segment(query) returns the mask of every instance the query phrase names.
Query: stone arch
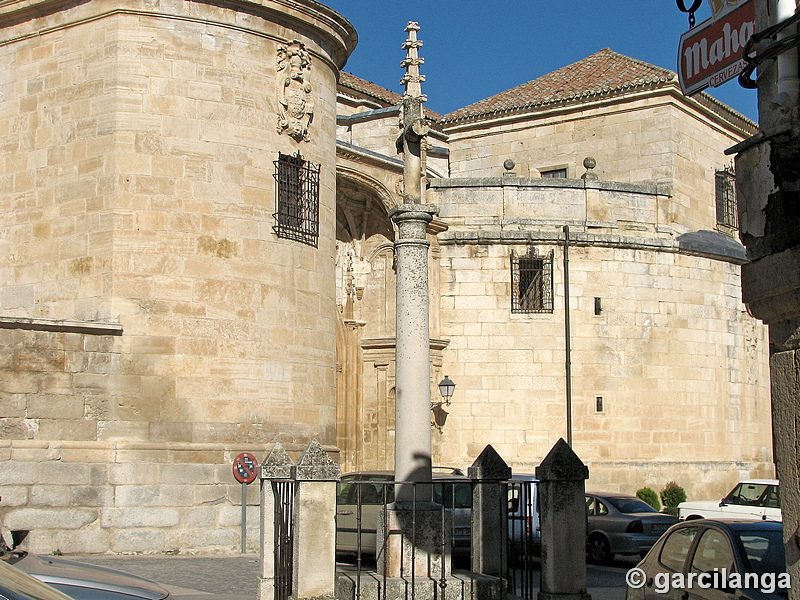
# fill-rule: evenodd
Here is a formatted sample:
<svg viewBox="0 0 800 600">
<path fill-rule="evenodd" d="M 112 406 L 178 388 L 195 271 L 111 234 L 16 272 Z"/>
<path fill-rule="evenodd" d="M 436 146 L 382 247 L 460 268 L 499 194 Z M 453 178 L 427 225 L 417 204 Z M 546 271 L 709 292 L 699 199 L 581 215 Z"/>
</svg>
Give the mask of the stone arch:
<svg viewBox="0 0 800 600">
<path fill-rule="evenodd" d="M 362 172 L 349 168 L 339 166 L 337 170 L 337 241 L 345 242 L 361 238 L 365 240 L 376 234 L 381 234 L 390 240 L 394 239 L 393 227 L 388 216 L 389 210 L 398 204 L 396 197 L 382 182 Z"/>
<path fill-rule="evenodd" d="M 391 455 L 392 441 L 385 438 L 387 429 L 393 421 L 394 404 L 389 400 L 387 387 L 393 381 L 395 292 L 394 253 L 394 229 L 388 214 L 390 208 L 398 204 L 398 196 L 386 185 L 397 176 L 393 173 L 379 173 L 384 181 L 358 170 L 340 165 L 337 169 L 336 238 L 337 298 L 341 319 L 337 337 L 337 441 L 345 469 L 385 466 Z"/>
</svg>

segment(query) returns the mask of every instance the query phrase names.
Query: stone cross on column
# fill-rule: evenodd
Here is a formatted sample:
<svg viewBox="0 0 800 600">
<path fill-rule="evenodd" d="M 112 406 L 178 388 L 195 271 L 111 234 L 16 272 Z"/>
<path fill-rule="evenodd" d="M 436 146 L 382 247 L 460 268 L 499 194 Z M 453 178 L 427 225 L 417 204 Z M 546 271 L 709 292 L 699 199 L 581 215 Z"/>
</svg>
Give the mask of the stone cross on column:
<svg viewBox="0 0 800 600">
<path fill-rule="evenodd" d="M 404 162 L 404 188 L 403 203 L 392 210 L 390 216 L 398 231 L 395 243 L 396 269 L 396 411 L 395 476 L 397 481 L 431 482 L 430 391 L 430 351 L 428 275 L 428 246 L 426 228 L 436 212 L 435 207 L 423 203 L 421 148 L 429 128 L 421 110 L 425 98 L 421 93 L 421 82 L 424 78 L 419 73 L 419 66 L 422 62 L 417 49 L 423 44 L 415 38 L 419 25 L 410 22 L 406 29 L 410 36 L 403 46 L 407 51 L 407 57 L 401 64 L 408 70 L 402 81 L 406 88 L 402 106 L 401 130 L 397 145 Z M 398 486 L 396 500 L 399 504 L 411 502 L 411 486 Z M 417 488 L 416 502 L 430 499 L 430 485 Z"/>
</svg>

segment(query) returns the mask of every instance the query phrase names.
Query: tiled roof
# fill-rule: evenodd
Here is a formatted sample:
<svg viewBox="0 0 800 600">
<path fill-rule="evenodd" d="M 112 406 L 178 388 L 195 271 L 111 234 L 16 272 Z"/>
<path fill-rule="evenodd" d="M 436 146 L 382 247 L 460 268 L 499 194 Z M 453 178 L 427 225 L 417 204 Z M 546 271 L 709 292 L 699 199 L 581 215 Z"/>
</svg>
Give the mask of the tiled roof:
<svg viewBox="0 0 800 600">
<path fill-rule="evenodd" d="M 473 119 L 500 113 L 513 112 L 520 109 L 601 95 L 612 95 L 637 88 L 658 86 L 677 79 L 674 72 L 620 54 L 606 48 L 584 59 L 501 93 L 445 115 L 442 124 Z"/>
<path fill-rule="evenodd" d="M 373 83 L 346 72 L 340 71 L 339 85 L 346 88 L 365 94 L 385 103 L 389 106 L 397 106 L 402 104 L 403 96 Z M 442 115 L 424 107 L 424 112 L 426 117 L 435 121 L 440 119 Z"/>
<path fill-rule="evenodd" d="M 402 96 L 371 82 L 365 80 L 343 71 L 340 71 L 339 85 L 367 95 L 387 103 L 392 106 L 401 104 L 402 100 Z"/>
</svg>

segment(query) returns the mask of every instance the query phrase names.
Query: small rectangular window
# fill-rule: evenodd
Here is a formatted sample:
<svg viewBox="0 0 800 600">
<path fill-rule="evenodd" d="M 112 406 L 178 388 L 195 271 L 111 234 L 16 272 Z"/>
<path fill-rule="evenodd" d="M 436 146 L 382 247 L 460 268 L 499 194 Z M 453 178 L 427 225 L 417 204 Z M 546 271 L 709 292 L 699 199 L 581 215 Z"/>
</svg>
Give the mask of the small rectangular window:
<svg viewBox="0 0 800 600">
<path fill-rule="evenodd" d="M 567 168 L 560 168 L 558 169 L 552 169 L 540 171 L 541 178 L 567 178 Z"/>
<path fill-rule="evenodd" d="M 276 223 L 272 228 L 278 237 L 289 239 L 317 247 L 319 231 L 319 183 L 320 165 L 304 160 L 299 152 L 295 155 L 286 155 L 279 152 L 279 158 L 275 161 L 276 199 L 276 211 L 273 215 Z"/>
<path fill-rule="evenodd" d="M 733 165 L 724 169 L 716 171 L 715 175 L 716 201 L 716 216 L 718 225 L 733 229 L 738 229 L 738 219 L 735 186 L 735 174 Z"/>
<path fill-rule="evenodd" d="M 539 256 L 536 248 L 531 248 L 526 255 L 520 256 L 512 251 L 511 258 L 512 282 L 512 313 L 553 313 L 553 292 L 552 283 L 553 251 L 545 256 Z"/>
<path fill-rule="evenodd" d="M 595 399 L 595 412 L 598 413 L 604 413 L 604 398 L 601 396 L 596 396 Z"/>
</svg>

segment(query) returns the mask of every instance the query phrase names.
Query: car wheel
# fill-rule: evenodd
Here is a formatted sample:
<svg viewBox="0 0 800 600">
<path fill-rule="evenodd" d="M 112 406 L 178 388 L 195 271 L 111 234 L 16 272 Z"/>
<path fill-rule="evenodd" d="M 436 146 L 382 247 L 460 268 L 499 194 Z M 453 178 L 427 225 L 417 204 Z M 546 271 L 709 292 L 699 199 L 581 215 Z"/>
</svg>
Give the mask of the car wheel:
<svg viewBox="0 0 800 600">
<path fill-rule="evenodd" d="M 590 536 L 588 544 L 589 557 L 592 562 L 599 564 L 605 564 L 611 561 L 612 555 L 608 541 L 601 535 L 597 535 Z"/>
</svg>

